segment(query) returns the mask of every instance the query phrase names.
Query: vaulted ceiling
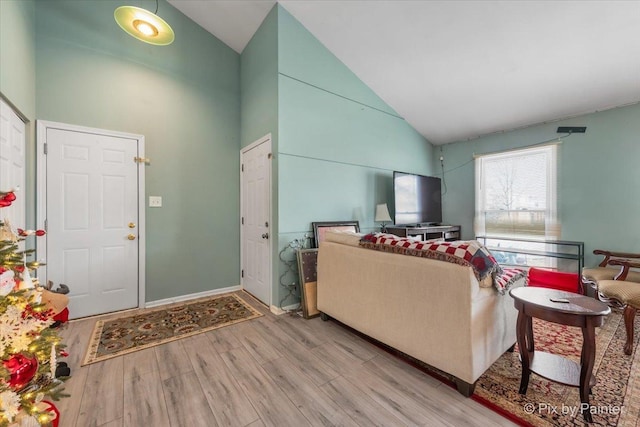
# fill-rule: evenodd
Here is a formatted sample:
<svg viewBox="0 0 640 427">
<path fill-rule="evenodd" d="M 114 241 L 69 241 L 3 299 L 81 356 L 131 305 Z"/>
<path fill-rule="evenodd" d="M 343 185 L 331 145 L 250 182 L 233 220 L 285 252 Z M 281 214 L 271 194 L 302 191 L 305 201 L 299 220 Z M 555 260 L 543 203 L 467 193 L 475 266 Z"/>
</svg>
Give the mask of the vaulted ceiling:
<svg viewBox="0 0 640 427">
<path fill-rule="evenodd" d="M 280 0 L 280 4 L 401 116 L 432 144 L 443 144 L 640 102 L 640 1 L 426 1 L 382 1 Z M 276 1 L 270 0 L 168 0 L 172 5 L 238 52 L 242 51 Z"/>
</svg>

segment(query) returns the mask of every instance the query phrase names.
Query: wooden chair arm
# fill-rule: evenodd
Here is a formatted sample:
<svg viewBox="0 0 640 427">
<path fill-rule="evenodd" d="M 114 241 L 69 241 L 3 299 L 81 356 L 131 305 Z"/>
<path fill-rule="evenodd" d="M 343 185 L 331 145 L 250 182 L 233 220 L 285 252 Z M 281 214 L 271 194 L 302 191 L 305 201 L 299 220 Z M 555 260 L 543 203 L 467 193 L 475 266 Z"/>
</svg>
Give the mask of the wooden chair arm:
<svg viewBox="0 0 640 427">
<path fill-rule="evenodd" d="M 596 255 L 602 255 L 605 257 L 599 265 L 601 267 L 605 267 L 610 264 L 611 258 L 629 258 L 633 259 L 636 258 L 640 258 L 640 254 L 635 253 L 615 252 L 596 249 L 592 252 Z"/>
<path fill-rule="evenodd" d="M 615 265 L 622 266 L 621 272 L 613 279 L 616 280 L 626 280 L 628 273 L 630 268 L 640 268 L 640 262 L 636 261 L 633 261 L 625 259 L 614 259 L 609 261 L 609 265 Z"/>
</svg>

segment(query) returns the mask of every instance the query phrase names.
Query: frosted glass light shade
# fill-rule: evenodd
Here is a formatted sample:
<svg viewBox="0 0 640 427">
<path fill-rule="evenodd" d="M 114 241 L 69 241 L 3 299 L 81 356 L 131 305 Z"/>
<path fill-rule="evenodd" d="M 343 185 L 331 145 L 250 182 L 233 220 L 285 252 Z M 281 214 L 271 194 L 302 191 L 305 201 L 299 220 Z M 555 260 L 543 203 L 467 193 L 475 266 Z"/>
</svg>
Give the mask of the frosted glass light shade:
<svg viewBox="0 0 640 427">
<path fill-rule="evenodd" d="M 390 216 L 387 204 L 378 204 L 376 207 L 376 211 L 374 221 L 377 222 L 388 222 L 392 221 L 392 220 Z"/>
<path fill-rule="evenodd" d="M 169 45 L 174 41 L 175 37 L 173 30 L 166 21 L 148 10 L 133 6 L 120 6 L 114 12 L 114 17 L 119 26 L 130 35 L 146 43 L 157 45 Z"/>
</svg>

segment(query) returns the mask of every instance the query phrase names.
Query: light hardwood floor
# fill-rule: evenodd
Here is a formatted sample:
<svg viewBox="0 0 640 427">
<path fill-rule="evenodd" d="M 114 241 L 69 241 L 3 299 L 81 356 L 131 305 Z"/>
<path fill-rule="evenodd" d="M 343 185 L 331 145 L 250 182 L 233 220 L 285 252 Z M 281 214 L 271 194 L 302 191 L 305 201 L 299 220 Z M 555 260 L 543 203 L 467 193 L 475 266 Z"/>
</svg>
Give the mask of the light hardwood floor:
<svg viewBox="0 0 640 427">
<path fill-rule="evenodd" d="M 72 377 L 66 382 L 66 392 L 72 396 L 56 402 L 61 414 L 60 427 L 170 426 L 175 427 L 248 426 L 428 426 L 460 426 L 515 425 L 495 413 L 350 332 L 333 321 L 324 322 L 318 318 L 306 320 L 294 315 L 275 316 L 245 293 L 240 295 L 263 313 L 262 317 L 84 367 L 80 366 L 96 318 L 72 321 L 61 331 L 70 354 L 67 360 L 72 370 Z"/>
</svg>

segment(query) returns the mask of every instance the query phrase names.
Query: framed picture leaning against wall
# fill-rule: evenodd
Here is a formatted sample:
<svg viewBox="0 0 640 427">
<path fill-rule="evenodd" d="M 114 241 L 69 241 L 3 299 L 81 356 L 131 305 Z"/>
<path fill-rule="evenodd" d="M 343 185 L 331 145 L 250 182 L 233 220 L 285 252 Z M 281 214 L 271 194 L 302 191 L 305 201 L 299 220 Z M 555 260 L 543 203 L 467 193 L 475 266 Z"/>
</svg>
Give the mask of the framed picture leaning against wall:
<svg viewBox="0 0 640 427">
<path fill-rule="evenodd" d="M 318 249 L 314 248 L 310 249 L 299 249 L 297 253 L 300 284 L 301 304 L 304 318 L 307 319 L 318 316 L 320 313 L 317 308 L 317 261 Z"/>
<path fill-rule="evenodd" d="M 356 232 L 356 233 L 360 231 L 358 221 L 334 221 L 330 222 L 312 222 L 312 224 L 314 235 L 314 242 L 315 248 L 319 248 L 319 243 L 324 240 L 325 234 L 328 231 L 347 231 Z"/>
</svg>

